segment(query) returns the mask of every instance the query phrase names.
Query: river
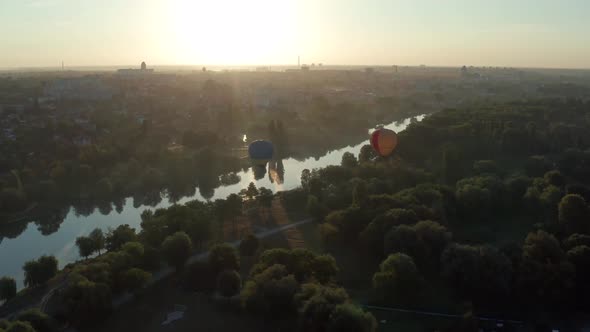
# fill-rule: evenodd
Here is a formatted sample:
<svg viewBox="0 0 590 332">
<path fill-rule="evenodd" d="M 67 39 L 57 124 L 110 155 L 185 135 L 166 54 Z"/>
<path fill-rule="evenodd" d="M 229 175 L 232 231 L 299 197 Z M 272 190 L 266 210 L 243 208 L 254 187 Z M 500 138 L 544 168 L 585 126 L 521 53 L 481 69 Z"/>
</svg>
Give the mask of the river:
<svg viewBox="0 0 590 332">
<path fill-rule="evenodd" d="M 23 274 L 22 267 L 25 261 L 37 258 L 42 255 L 51 254 L 55 255 L 60 264 L 60 268 L 69 263 L 76 261 L 79 257 L 75 241 L 78 236 L 86 235 L 92 230 L 97 227 L 105 230 L 109 227 L 116 227 L 122 224 L 127 224 L 139 231 L 141 222 L 140 215 L 146 209 L 164 208 L 173 204 L 164 198 L 156 207 L 143 206 L 133 207 L 133 198 L 126 198 L 123 210 L 119 213 L 114 210 L 107 215 L 101 214 L 97 209 L 88 216 L 78 216 L 72 207 L 56 232 L 46 236 L 42 234 L 32 222 L 28 224 L 26 230 L 14 239 L 4 238 L 0 244 L 0 276 L 10 276 L 16 279 L 19 289 L 23 287 Z M 255 182 L 257 187 L 266 187 L 276 192 L 293 189 L 299 186 L 301 173 L 304 169 L 322 168 L 331 165 L 339 165 L 344 152 L 350 152 L 357 156 L 361 148 L 368 141 L 362 141 L 356 145 L 334 150 L 319 158 L 308 158 L 302 161 L 289 158 L 282 161 L 284 169 L 283 181 L 270 181 L 268 172 L 262 179 L 256 180 L 251 169 L 237 173 L 241 178 L 240 183 L 220 187 L 215 189 L 212 199 L 224 198 L 233 193 L 237 193 L 251 182 Z M 419 121 L 423 119 L 424 114 L 416 117 L 404 119 L 384 126 L 397 132 L 404 130 L 410 123 L 413 118 Z M 181 204 L 196 199 L 205 200 L 197 190 L 195 195 L 183 198 L 176 203 Z M 276 173 L 271 171 L 271 176 L 277 177 Z"/>
</svg>

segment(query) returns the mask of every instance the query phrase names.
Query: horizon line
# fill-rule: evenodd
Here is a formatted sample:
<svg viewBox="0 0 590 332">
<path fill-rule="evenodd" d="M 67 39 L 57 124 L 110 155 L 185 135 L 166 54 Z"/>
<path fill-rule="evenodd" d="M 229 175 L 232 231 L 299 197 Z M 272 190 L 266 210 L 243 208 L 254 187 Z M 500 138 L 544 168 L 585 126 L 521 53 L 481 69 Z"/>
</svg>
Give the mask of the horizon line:
<svg viewBox="0 0 590 332">
<path fill-rule="evenodd" d="M 321 63 L 321 67 L 387 67 L 408 67 L 445 68 L 460 68 L 464 66 L 468 68 L 472 67 L 477 68 L 493 68 L 524 69 L 575 70 L 590 70 L 590 67 L 565 67 L 543 66 L 520 66 L 490 65 L 466 65 L 450 65 L 404 64 L 327 64 Z M 61 64 L 53 66 L 36 65 L 24 66 L 8 66 L 4 67 L 0 66 L 0 71 L 6 72 L 13 71 L 41 70 L 74 71 L 92 71 L 88 68 L 111 68 L 126 69 L 140 67 L 136 64 L 102 65 L 83 65 L 63 66 Z M 261 67 L 292 67 L 297 68 L 305 65 L 310 66 L 314 64 L 318 67 L 318 63 L 310 63 L 312 64 L 304 64 L 300 66 L 296 64 L 157 64 L 149 65 L 150 68 L 159 67 L 225 67 L 229 68 L 234 67 L 250 67 L 254 68 Z"/>
</svg>

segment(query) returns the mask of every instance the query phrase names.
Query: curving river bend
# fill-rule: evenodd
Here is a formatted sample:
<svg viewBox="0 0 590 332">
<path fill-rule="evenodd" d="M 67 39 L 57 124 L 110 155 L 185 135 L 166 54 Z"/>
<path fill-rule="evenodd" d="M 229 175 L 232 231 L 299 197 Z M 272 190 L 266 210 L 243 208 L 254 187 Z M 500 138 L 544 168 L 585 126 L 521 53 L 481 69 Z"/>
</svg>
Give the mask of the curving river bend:
<svg viewBox="0 0 590 332">
<path fill-rule="evenodd" d="M 16 279 L 20 290 L 23 286 L 23 274 L 22 267 L 25 262 L 45 254 L 54 254 L 60 262 L 60 268 L 69 263 L 76 261 L 79 257 L 75 241 L 78 236 L 86 235 L 93 229 L 98 227 L 105 230 L 109 227 L 116 227 L 122 224 L 127 224 L 139 231 L 141 222 L 140 215 L 144 210 L 169 207 L 172 203 L 165 199 L 155 207 L 144 206 L 134 207 L 132 198 L 127 198 L 121 213 L 113 211 L 107 215 L 101 214 L 98 210 L 87 216 L 77 216 L 73 209 L 69 211 L 58 231 L 46 236 L 41 234 L 34 223 L 29 223 L 25 231 L 14 239 L 4 238 L 0 244 L 0 276 L 8 275 Z M 361 148 L 368 141 L 362 141 L 356 145 L 334 150 L 319 158 L 310 158 L 300 161 L 290 158 L 283 160 L 284 174 L 283 182 L 279 184 L 275 181 L 271 182 L 267 173 L 262 179 L 256 180 L 251 169 L 237 173 L 242 178 L 239 183 L 215 189 L 212 199 L 224 198 L 247 187 L 250 182 L 254 182 L 259 187 L 271 188 L 274 192 L 293 189 L 299 186 L 301 173 L 305 169 L 321 168 L 330 165 L 339 165 L 344 152 L 350 152 L 357 156 Z M 391 123 L 384 127 L 398 132 L 404 130 L 414 118 L 419 121 L 423 119 L 425 114 Z M 205 200 L 197 190 L 195 195 L 183 198 L 176 203 L 181 204 L 196 199 Z"/>
</svg>

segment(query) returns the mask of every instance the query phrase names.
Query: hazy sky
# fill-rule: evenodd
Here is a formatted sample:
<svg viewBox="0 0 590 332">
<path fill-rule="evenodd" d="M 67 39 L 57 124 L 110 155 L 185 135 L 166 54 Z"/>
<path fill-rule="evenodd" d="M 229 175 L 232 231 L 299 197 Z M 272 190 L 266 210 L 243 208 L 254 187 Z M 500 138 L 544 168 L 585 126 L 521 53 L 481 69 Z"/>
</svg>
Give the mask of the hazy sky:
<svg viewBox="0 0 590 332">
<path fill-rule="evenodd" d="M 211 0 L 0 0 L 0 67 L 57 66 L 63 61 L 69 66 L 114 65 L 136 65 L 143 61 L 155 65 L 202 64 L 294 64 L 300 54 L 304 63 L 321 62 L 325 64 L 476 65 L 548 67 L 590 67 L 590 1 L 586 0 Z"/>
</svg>

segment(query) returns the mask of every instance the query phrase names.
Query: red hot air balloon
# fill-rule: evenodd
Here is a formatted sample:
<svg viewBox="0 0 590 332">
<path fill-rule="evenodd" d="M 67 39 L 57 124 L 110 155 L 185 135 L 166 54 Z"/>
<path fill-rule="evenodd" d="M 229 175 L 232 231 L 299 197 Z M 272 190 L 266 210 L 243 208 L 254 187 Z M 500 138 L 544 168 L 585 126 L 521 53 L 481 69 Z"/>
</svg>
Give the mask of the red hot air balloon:
<svg viewBox="0 0 590 332">
<path fill-rule="evenodd" d="M 374 149 L 379 155 L 384 157 L 390 155 L 395 149 L 398 143 L 397 135 L 394 131 L 384 128 L 375 130 L 371 135 L 370 140 L 371 145 Z"/>
</svg>

